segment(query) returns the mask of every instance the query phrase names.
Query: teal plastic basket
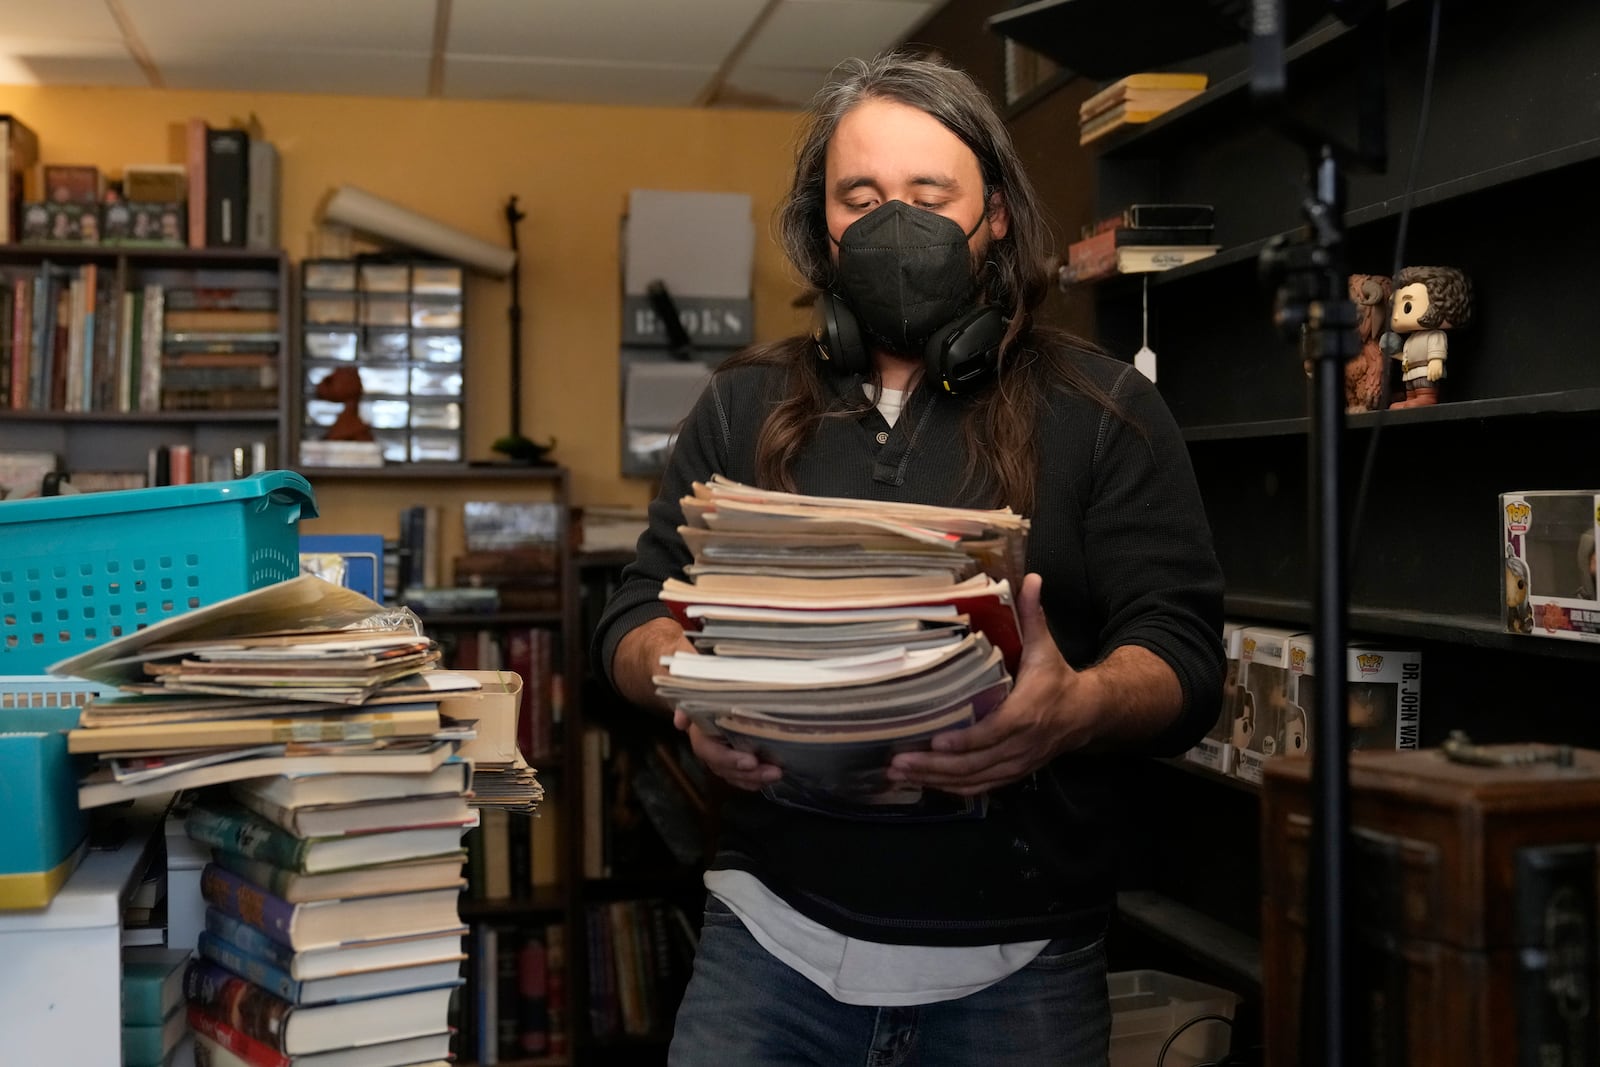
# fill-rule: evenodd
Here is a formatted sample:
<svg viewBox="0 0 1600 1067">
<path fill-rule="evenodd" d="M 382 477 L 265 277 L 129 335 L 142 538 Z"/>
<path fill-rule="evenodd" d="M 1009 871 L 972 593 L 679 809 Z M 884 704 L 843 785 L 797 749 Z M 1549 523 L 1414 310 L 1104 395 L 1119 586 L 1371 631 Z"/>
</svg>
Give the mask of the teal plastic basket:
<svg viewBox="0 0 1600 1067">
<path fill-rule="evenodd" d="M 291 471 L 272 471 L 232 481 L 0 502 L 0 675 L 42 675 L 50 664 L 174 615 L 298 575 L 298 522 L 317 515 L 313 491 L 305 478 Z"/>
</svg>

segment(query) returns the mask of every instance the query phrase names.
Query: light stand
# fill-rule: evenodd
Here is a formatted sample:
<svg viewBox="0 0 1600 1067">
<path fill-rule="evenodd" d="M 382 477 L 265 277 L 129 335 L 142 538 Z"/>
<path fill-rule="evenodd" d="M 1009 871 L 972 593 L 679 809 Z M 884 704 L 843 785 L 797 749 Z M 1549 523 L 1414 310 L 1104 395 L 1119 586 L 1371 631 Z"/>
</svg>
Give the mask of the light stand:
<svg viewBox="0 0 1600 1067">
<path fill-rule="evenodd" d="M 1309 192 L 1302 205 L 1305 224 L 1300 233 L 1273 241 L 1261 255 L 1262 273 L 1278 281 L 1274 318 L 1281 333 L 1313 360 L 1310 475 L 1314 494 L 1309 518 L 1312 562 L 1315 574 L 1314 642 L 1319 662 L 1315 672 L 1318 715 L 1312 757 L 1312 823 L 1306 956 L 1300 1018 L 1300 1063 L 1312 1067 L 1343 1067 L 1354 1062 L 1346 1043 L 1352 1033 L 1348 922 L 1349 842 L 1348 734 L 1346 685 L 1347 595 L 1345 536 L 1342 509 L 1345 362 L 1355 354 L 1356 308 L 1348 298 L 1345 235 L 1345 163 L 1349 160 L 1377 173 L 1385 167 L 1383 40 L 1384 3 L 1334 4 L 1335 15 L 1353 26 L 1363 63 L 1357 152 L 1289 117 L 1281 106 L 1284 76 L 1279 0 L 1253 0 L 1252 89 L 1259 101 L 1273 106 L 1272 123 L 1307 150 L 1310 171 Z"/>
</svg>

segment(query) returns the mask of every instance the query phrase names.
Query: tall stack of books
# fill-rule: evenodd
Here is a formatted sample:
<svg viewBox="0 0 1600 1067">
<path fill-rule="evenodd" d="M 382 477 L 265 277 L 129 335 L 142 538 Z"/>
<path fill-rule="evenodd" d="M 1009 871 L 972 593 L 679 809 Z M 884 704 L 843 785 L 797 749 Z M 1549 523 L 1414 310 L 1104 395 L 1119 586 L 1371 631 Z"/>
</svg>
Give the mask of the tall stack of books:
<svg viewBox="0 0 1600 1067">
<path fill-rule="evenodd" d="M 475 735 L 474 724 L 440 716 L 442 697 L 481 687 L 476 678 L 432 669 L 439 650 L 415 631 L 393 628 L 376 602 L 315 577 L 301 577 L 182 614 L 53 666 L 52 671 L 116 685 L 120 695 L 91 702 L 68 746 L 104 760 L 79 794 L 103 804 L 142 793 L 209 784 L 190 808 L 185 829 L 213 855 L 199 878 L 207 910 L 199 954 L 184 977 L 188 1021 L 202 1063 L 395 1067 L 442 1060 L 448 1055 L 450 1002 L 460 979 L 464 927 L 456 911 L 464 857 L 461 835 L 478 821 L 468 804 L 471 766 L 454 753 Z"/>
<path fill-rule="evenodd" d="M 1123 129 L 1148 122 L 1203 92 L 1207 84 L 1207 76 L 1199 73 L 1148 72 L 1131 74 L 1114 82 L 1087 98 L 1080 106 L 1080 145 L 1089 144 Z"/>
<path fill-rule="evenodd" d="M 1023 570 L 1028 521 L 1007 510 L 973 510 L 765 492 L 716 477 L 682 501 L 686 524 L 681 531 L 694 556 L 686 581 L 668 580 L 660 596 L 686 628 L 697 653 L 665 656 L 655 689 L 704 728 L 784 769 L 782 778 L 764 788 L 784 803 L 835 813 L 922 817 L 976 813 L 982 802 L 893 783 L 884 774 L 896 752 L 927 748 L 934 734 L 972 724 L 1004 700 L 1022 650 L 1012 591 Z"/>
</svg>

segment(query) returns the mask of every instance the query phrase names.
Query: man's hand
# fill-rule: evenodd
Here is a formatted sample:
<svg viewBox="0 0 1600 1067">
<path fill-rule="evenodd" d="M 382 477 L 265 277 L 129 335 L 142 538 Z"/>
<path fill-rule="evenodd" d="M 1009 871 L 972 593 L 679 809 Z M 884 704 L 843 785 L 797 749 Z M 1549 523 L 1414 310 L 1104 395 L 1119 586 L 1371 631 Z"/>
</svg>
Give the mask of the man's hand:
<svg viewBox="0 0 1600 1067">
<path fill-rule="evenodd" d="M 1429 359 L 1427 367 L 1427 380 L 1431 382 L 1436 382 L 1442 379 L 1444 375 L 1444 362 L 1443 358 L 1433 357 Z"/>
<path fill-rule="evenodd" d="M 674 710 L 674 725 L 687 734 L 695 754 L 708 769 L 735 788 L 748 791 L 757 791 L 765 784 L 778 780 L 781 776 L 781 770 L 775 765 L 762 763 L 753 755 L 735 750 L 722 738 L 712 736 L 693 723 L 682 710 Z"/>
<path fill-rule="evenodd" d="M 1080 748 L 1095 738 L 1100 708 L 1084 673 L 1076 672 L 1062 657 L 1051 635 L 1040 602 L 1042 580 L 1038 574 L 1027 574 L 1019 591 L 1018 608 L 1024 647 L 1012 692 L 990 715 L 970 728 L 942 733 L 932 740 L 932 751 L 896 755 L 889 770 L 890 780 L 910 782 L 964 796 L 974 796 L 1025 777 L 1063 752 Z"/>
</svg>

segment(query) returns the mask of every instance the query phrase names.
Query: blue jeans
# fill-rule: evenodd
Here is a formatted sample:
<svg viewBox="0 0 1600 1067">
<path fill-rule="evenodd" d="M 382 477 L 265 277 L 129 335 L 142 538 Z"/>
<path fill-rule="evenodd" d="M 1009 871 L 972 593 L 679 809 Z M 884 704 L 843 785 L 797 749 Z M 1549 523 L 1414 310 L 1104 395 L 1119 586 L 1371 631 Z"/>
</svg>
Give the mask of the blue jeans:
<svg viewBox="0 0 1600 1067">
<path fill-rule="evenodd" d="M 1106 1067 L 1109 1052 L 1110 1014 L 1103 941 L 1063 952 L 1054 941 L 1032 963 L 997 984 L 963 998 L 920 1006 L 879 1008 L 842 1004 L 760 946 L 733 913 L 710 897 L 692 976 L 677 1014 L 668 1067 L 1060 1067 Z"/>
</svg>

